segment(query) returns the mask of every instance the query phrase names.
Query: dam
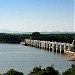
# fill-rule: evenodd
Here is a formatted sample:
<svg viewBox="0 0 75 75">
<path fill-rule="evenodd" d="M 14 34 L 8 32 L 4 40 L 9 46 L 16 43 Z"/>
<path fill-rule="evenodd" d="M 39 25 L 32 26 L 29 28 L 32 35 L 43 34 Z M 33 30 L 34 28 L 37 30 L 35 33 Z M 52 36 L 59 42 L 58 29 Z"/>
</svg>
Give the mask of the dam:
<svg viewBox="0 0 75 75">
<path fill-rule="evenodd" d="M 22 42 L 20 43 L 26 46 L 30 46 L 38 48 L 47 50 L 51 50 L 57 52 L 65 53 L 67 50 L 69 52 L 70 51 L 74 53 L 75 53 L 75 40 L 73 40 L 72 44 L 63 42 L 64 43 L 58 42 L 54 41 L 56 42 L 52 41 L 48 41 L 36 40 L 26 39 Z"/>
</svg>

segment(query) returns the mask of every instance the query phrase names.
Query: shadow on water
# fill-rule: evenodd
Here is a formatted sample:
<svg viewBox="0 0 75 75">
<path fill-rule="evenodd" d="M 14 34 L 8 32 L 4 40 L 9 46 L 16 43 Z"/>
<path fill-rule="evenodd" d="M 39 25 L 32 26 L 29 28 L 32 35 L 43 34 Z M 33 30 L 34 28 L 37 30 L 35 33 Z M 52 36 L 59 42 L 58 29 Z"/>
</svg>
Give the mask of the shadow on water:
<svg viewBox="0 0 75 75">
<path fill-rule="evenodd" d="M 59 50 L 57 51 L 56 49 L 52 49 L 52 47 L 49 51 L 49 49 L 41 49 L 37 48 L 40 50 L 43 50 L 47 52 L 55 54 L 64 55 L 64 52 L 60 52 Z"/>
</svg>

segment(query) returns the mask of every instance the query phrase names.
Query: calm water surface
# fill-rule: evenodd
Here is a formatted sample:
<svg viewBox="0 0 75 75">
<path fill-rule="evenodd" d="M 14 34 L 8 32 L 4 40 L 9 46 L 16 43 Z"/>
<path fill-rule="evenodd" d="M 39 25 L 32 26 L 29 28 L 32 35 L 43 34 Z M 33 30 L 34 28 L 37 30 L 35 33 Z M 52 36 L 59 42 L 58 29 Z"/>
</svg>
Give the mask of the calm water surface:
<svg viewBox="0 0 75 75">
<path fill-rule="evenodd" d="M 24 73 L 26 75 L 29 73 L 30 73 L 31 70 L 36 66 L 37 66 L 41 65 L 43 68 L 51 65 L 54 64 L 55 69 L 60 70 L 58 71 L 62 72 L 71 66 L 71 64 L 75 64 L 75 62 L 73 61 L 69 61 L 68 62 L 69 58 L 65 56 L 64 55 L 59 53 L 60 54 L 52 52 L 41 49 L 39 49 L 31 47 L 24 46 L 17 44 L 0 44 L 0 73 L 3 73 L 8 71 L 8 70 L 13 68 L 14 69 L 18 71 L 20 71 Z"/>
</svg>

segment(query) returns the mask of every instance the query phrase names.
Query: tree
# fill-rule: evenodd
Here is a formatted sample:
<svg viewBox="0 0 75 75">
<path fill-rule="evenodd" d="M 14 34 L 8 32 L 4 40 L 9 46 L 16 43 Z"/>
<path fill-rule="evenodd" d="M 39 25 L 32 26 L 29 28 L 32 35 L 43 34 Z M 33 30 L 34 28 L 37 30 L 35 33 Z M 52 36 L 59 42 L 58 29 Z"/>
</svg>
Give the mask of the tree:
<svg viewBox="0 0 75 75">
<path fill-rule="evenodd" d="M 40 33 L 38 32 L 33 32 L 31 36 L 33 38 L 31 39 L 39 40 L 40 38 Z"/>
<path fill-rule="evenodd" d="M 34 69 L 27 75 L 59 75 L 59 72 L 56 70 L 55 70 L 53 66 L 49 66 L 51 67 L 47 67 L 43 69 L 40 67 L 34 67 Z"/>
<path fill-rule="evenodd" d="M 1 74 L 0 75 L 25 75 L 21 72 L 18 72 L 13 69 L 10 69 L 7 73 Z"/>
<path fill-rule="evenodd" d="M 33 32 L 32 35 L 40 35 L 40 33 L 38 32 Z"/>
<path fill-rule="evenodd" d="M 71 68 L 67 69 L 66 71 L 61 74 L 64 75 L 75 75 L 75 64 L 74 66 L 72 63 Z"/>
</svg>

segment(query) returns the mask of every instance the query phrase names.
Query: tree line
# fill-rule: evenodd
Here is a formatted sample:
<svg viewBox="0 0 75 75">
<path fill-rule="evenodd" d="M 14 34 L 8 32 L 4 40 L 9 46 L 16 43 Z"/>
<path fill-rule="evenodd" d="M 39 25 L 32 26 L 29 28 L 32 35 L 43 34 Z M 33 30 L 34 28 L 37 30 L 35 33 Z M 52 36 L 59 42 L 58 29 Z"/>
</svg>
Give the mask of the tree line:
<svg viewBox="0 0 75 75">
<path fill-rule="evenodd" d="M 10 34 L 0 33 L 0 42 L 3 43 L 20 43 L 20 42 L 25 40 L 26 39 L 30 39 L 31 36 L 31 39 L 35 40 L 39 40 L 50 41 L 65 42 L 65 43 L 69 42 L 67 43 L 72 43 L 73 39 L 75 39 L 75 34 L 41 34 L 38 32 L 34 32 L 31 34 Z"/>
<path fill-rule="evenodd" d="M 54 69 L 54 66 L 52 64 L 50 67 L 42 68 L 41 66 L 37 67 L 37 66 L 33 68 L 33 70 L 27 75 L 75 75 L 75 64 L 74 66 L 72 63 L 71 68 L 68 69 L 61 74 L 60 74 L 58 70 Z M 13 69 L 9 69 L 11 70 L 7 71 L 7 73 L 1 74 L 0 75 L 25 75 L 21 72 L 16 71 Z"/>
</svg>

